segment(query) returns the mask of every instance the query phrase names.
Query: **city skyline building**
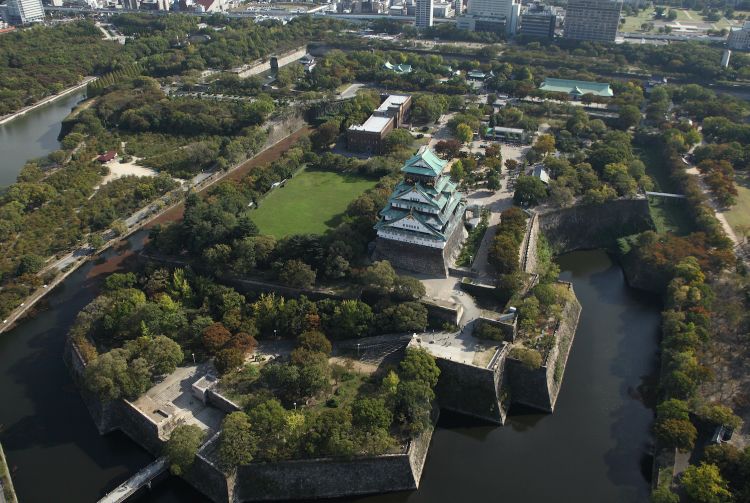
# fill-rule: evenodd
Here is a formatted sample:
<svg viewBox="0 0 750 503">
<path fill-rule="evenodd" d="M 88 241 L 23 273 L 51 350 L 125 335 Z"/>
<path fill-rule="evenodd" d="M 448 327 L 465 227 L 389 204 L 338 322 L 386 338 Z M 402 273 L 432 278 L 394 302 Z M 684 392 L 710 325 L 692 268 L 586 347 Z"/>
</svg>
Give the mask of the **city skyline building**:
<svg viewBox="0 0 750 503">
<path fill-rule="evenodd" d="M 8 0 L 6 9 L 7 22 L 12 25 L 22 25 L 36 22 L 40 22 L 44 20 L 44 10 L 41 0 Z"/>
<path fill-rule="evenodd" d="M 569 0 L 566 10 L 564 25 L 564 38 L 568 39 L 607 42 L 614 42 L 619 27 L 622 4 L 622 0 Z"/>
<path fill-rule="evenodd" d="M 433 26 L 434 18 L 433 8 L 434 4 L 433 0 L 416 0 L 415 21 L 415 26 L 418 28 L 425 28 Z"/>
</svg>

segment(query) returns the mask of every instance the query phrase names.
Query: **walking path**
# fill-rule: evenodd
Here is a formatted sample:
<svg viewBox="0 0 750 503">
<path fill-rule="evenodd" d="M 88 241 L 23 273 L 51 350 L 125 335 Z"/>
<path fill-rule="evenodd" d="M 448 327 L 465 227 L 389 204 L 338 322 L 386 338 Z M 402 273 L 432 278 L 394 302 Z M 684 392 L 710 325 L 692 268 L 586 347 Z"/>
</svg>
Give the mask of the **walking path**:
<svg viewBox="0 0 750 503">
<path fill-rule="evenodd" d="M 102 252 L 149 224 L 158 222 L 162 223 L 180 218 L 184 201 L 182 197 L 177 201 L 158 210 L 154 200 L 147 206 L 137 211 L 125 220 L 128 230 L 121 235 L 115 235 L 113 231 L 106 231 L 110 239 L 101 249 L 95 250 L 87 245 L 74 250 L 60 258 L 40 271 L 40 276 L 49 271 L 54 270 L 60 271 L 67 269 L 47 285 L 37 289 L 30 295 L 0 323 L 0 334 L 7 330 L 42 298 L 82 265 L 86 262 L 87 258 L 98 252 Z M 194 189 L 197 193 L 226 178 L 231 179 L 244 172 L 255 160 L 262 159 L 267 162 L 274 160 L 266 154 L 278 145 L 283 145 L 286 140 L 299 137 L 301 131 L 306 131 L 306 125 L 303 126 L 260 151 L 253 157 L 244 161 L 227 171 L 219 171 L 207 176 L 199 176 L 193 179 L 192 183 L 183 185 L 183 190 Z M 274 153 L 278 158 L 285 149 Z"/>
<path fill-rule="evenodd" d="M 0 125 L 3 125 L 35 109 L 43 106 L 81 89 L 86 87 L 91 82 L 99 78 L 90 76 L 85 78 L 82 82 L 72 87 L 66 89 L 56 94 L 43 99 L 32 105 L 23 108 L 11 114 L 0 117 Z"/>
<path fill-rule="evenodd" d="M 165 472 L 168 467 L 168 462 L 166 457 L 161 457 L 137 472 L 129 479 L 98 501 L 101 503 L 121 503 L 125 501 L 141 488 L 149 484 L 158 476 Z"/>
<path fill-rule="evenodd" d="M 731 226 L 728 222 L 725 215 L 720 207 L 712 196 L 699 171 L 693 164 L 691 167 L 685 170 L 687 173 L 696 176 L 702 190 L 707 197 L 709 204 L 714 211 L 716 217 L 719 221 L 724 229 L 727 235 L 733 242 L 735 246 L 739 246 L 742 242 L 738 237 Z"/>
</svg>

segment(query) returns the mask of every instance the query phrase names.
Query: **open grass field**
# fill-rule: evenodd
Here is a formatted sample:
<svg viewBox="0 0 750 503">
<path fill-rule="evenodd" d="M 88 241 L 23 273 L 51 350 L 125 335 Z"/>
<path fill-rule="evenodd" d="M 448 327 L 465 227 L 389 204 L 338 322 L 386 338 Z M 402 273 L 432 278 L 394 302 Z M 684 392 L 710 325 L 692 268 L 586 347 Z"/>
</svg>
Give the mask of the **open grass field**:
<svg viewBox="0 0 750 503">
<path fill-rule="evenodd" d="M 750 177 L 744 174 L 738 172 L 736 175 L 736 184 L 738 192 L 737 202 L 729 211 L 725 212 L 725 217 L 732 228 L 739 237 L 745 234 L 745 229 L 750 229 Z"/>
<path fill-rule="evenodd" d="M 704 25 L 709 28 L 717 29 L 728 28 L 733 25 L 740 25 L 741 21 L 731 21 L 723 17 L 718 21 L 714 22 L 704 21 L 700 11 L 684 9 L 675 9 L 677 13 L 676 21 L 686 25 Z M 642 23 L 655 22 L 656 26 L 652 33 L 656 33 L 660 25 L 674 23 L 665 19 L 655 20 L 653 16 L 654 12 L 654 8 L 649 8 L 639 12 L 637 16 L 625 16 L 625 23 L 620 26 L 619 31 L 624 32 L 640 32 Z M 735 12 L 739 14 L 740 10 Z M 664 11 L 668 12 L 669 8 Z"/>
<path fill-rule="evenodd" d="M 250 214 L 262 234 L 271 235 L 277 238 L 295 234 L 308 233 L 321 234 L 338 224 L 341 216 L 351 201 L 376 184 L 376 181 L 353 175 L 328 172 L 302 170 L 282 187 L 277 188 L 260 201 L 259 208 Z"/>
</svg>

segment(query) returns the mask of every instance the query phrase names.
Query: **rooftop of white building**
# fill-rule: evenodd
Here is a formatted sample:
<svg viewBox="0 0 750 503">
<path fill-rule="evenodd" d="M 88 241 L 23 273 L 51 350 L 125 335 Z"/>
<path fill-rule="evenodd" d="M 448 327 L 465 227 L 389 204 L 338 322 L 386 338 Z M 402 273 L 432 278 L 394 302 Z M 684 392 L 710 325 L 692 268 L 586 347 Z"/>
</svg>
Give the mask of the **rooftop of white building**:
<svg viewBox="0 0 750 503">
<path fill-rule="evenodd" d="M 370 116 L 362 125 L 354 125 L 350 126 L 349 130 L 359 131 L 363 131 L 377 133 L 381 132 L 387 126 L 389 122 L 393 120 L 391 117 Z"/>
</svg>

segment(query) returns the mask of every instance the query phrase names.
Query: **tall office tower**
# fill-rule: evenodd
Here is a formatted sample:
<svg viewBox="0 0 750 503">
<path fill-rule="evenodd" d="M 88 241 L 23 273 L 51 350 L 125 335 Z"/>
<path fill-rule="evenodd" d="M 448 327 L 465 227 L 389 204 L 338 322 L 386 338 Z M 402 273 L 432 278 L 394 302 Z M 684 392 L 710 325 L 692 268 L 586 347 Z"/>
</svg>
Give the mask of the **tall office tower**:
<svg viewBox="0 0 750 503">
<path fill-rule="evenodd" d="M 622 4 L 622 0 L 569 0 L 566 10 L 564 25 L 564 38 L 579 40 L 614 42 L 619 25 Z"/>
<path fill-rule="evenodd" d="M 524 36 L 544 38 L 550 38 L 554 37 L 554 32 L 556 21 L 556 16 L 551 7 L 539 3 L 535 3 L 528 6 L 525 11 L 521 14 L 520 29 L 520 34 Z"/>
<path fill-rule="evenodd" d="M 425 28 L 433 25 L 433 0 L 416 0 L 415 25 L 418 28 Z"/>
<path fill-rule="evenodd" d="M 41 0 L 7 0 L 7 15 L 9 24 L 16 25 L 21 25 L 36 22 L 43 21 L 44 17 L 44 12 Z"/>
</svg>

